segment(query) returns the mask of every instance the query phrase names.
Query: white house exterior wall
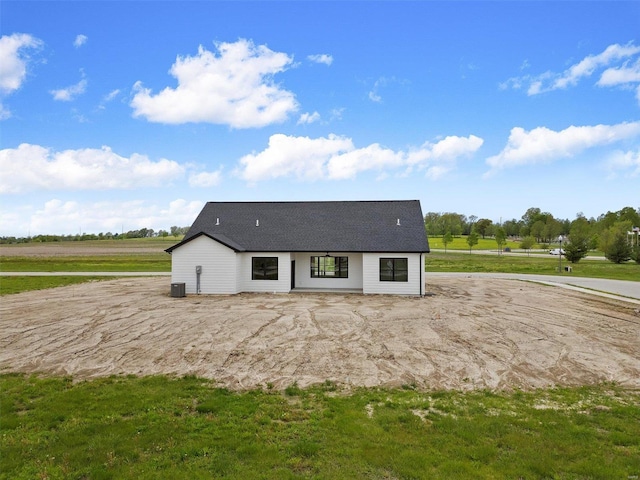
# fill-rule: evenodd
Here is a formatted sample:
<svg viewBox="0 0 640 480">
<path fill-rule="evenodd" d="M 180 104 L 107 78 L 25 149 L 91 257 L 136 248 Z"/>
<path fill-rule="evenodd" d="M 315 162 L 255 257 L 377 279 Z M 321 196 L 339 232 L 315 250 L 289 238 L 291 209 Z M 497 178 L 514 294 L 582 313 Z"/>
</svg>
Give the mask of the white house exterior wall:
<svg viewBox="0 0 640 480">
<path fill-rule="evenodd" d="M 421 265 L 421 253 L 363 253 L 363 294 L 387 294 L 410 295 L 421 295 L 423 291 L 421 284 L 424 280 L 424 265 Z M 408 282 L 398 282 L 380 281 L 380 258 L 408 258 Z"/>
<path fill-rule="evenodd" d="M 252 252 L 248 253 L 238 253 L 238 271 L 238 292 L 266 292 L 289 293 L 291 285 L 291 268 L 290 264 L 292 256 L 289 252 Z M 252 257 L 278 257 L 278 280 L 252 280 Z"/>
<path fill-rule="evenodd" d="M 348 257 L 348 278 L 311 278 L 311 265 L 310 258 L 313 256 L 324 256 L 326 252 L 293 253 L 293 258 L 296 262 L 295 267 L 295 288 L 315 288 L 338 289 L 362 289 L 362 254 L 358 253 L 341 253 L 331 252 L 331 256 L 344 256 Z"/>
<path fill-rule="evenodd" d="M 231 294 L 238 293 L 236 277 L 236 254 L 233 250 L 206 236 L 200 236 L 172 251 L 172 274 L 171 279 L 172 283 L 185 283 L 186 294 L 195 294 L 197 281 L 196 266 L 201 266 L 202 270 L 200 278 L 200 293 L 207 294 Z"/>
</svg>

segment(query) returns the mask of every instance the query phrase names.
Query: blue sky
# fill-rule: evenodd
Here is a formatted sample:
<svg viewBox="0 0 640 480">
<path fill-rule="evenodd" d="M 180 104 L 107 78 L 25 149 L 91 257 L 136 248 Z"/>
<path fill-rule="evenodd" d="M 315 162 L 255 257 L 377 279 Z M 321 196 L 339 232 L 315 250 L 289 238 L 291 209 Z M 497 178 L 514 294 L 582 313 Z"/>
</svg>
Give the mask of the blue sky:
<svg viewBox="0 0 640 480">
<path fill-rule="evenodd" d="M 272 2 L 141 1 L 137 2 L 37 2 L 8 0 L 0 4 L 0 235 L 74 234 L 190 225 L 206 201 L 420 199 L 423 211 L 456 212 L 495 220 L 519 219 L 530 206 L 573 220 L 579 211 L 588 217 L 640 203 L 640 2 L 401 2 Z"/>
</svg>

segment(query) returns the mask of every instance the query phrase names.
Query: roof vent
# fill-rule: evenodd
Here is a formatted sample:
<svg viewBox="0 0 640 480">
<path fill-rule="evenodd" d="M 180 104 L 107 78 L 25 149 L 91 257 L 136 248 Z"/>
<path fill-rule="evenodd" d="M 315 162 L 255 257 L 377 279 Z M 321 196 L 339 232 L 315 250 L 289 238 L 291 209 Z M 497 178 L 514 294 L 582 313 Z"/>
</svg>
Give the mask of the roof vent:
<svg viewBox="0 0 640 480">
<path fill-rule="evenodd" d="M 396 226 L 400 226 L 401 225 L 400 220 L 398 217 L 397 221 Z"/>
<path fill-rule="evenodd" d="M 220 219 L 218 218 L 216 218 L 216 222 L 215 225 L 218 226 L 220 225 Z"/>
<path fill-rule="evenodd" d="M 256 227 L 259 227 L 259 221 L 257 218 L 256 223 Z"/>
</svg>

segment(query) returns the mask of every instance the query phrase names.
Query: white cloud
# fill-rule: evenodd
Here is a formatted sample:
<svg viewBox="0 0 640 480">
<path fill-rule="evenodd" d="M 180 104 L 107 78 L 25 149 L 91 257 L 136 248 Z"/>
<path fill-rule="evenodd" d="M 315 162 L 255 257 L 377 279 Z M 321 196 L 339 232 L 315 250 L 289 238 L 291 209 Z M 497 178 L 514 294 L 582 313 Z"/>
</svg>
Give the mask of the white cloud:
<svg viewBox="0 0 640 480">
<path fill-rule="evenodd" d="M 39 48 L 43 45 L 43 42 L 35 37 L 27 34 L 16 33 L 8 36 L 7 35 L 0 37 L 0 120 L 4 120 L 11 117 L 11 113 L 9 109 L 3 105 L 1 98 L 12 93 L 21 87 L 27 74 L 27 66 L 30 59 L 24 50 Z"/>
<path fill-rule="evenodd" d="M 330 115 L 330 120 L 342 120 L 343 114 L 345 110 L 344 106 L 341 108 L 335 108 L 331 110 Z"/>
<path fill-rule="evenodd" d="M 602 73 L 600 78 L 597 83 L 598 86 L 610 86 L 623 84 L 640 82 L 640 58 L 636 62 L 630 65 L 627 63 L 620 67 L 609 68 Z"/>
<path fill-rule="evenodd" d="M 437 180 L 447 174 L 450 170 L 449 166 L 443 165 L 435 165 L 427 169 L 426 176 L 428 178 L 431 180 Z"/>
<path fill-rule="evenodd" d="M 371 90 L 368 94 L 368 98 L 372 101 L 378 103 L 379 103 L 382 101 L 382 97 L 377 93 L 377 89 L 373 89 L 375 90 Z"/>
<path fill-rule="evenodd" d="M 59 101 L 73 101 L 76 97 L 85 93 L 87 85 L 87 81 L 85 77 L 84 72 L 80 72 L 82 73 L 82 78 L 78 83 L 65 88 L 49 91 L 52 95 L 54 100 Z"/>
<path fill-rule="evenodd" d="M 306 58 L 312 62 L 322 64 L 329 66 L 331 65 L 333 61 L 333 57 L 331 55 L 327 54 L 318 54 L 314 55 L 310 55 Z"/>
<path fill-rule="evenodd" d="M 11 115 L 11 111 L 6 108 L 1 102 L 0 104 L 0 121 L 10 118 L 12 114 Z"/>
<path fill-rule="evenodd" d="M 105 102 L 109 102 L 113 100 L 120 94 L 120 90 L 118 89 L 114 89 L 116 90 L 113 90 L 103 98 L 104 103 Z"/>
<path fill-rule="evenodd" d="M 633 122 L 614 125 L 572 126 L 560 131 L 554 131 L 544 127 L 539 127 L 527 132 L 521 127 L 512 128 L 506 147 L 497 155 L 487 158 L 486 163 L 492 168 L 485 177 L 500 169 L 518 166 L 549 162 L 557 159 L 570 157 L 592 147 L 610 144 L 621 140 L 640 136 L 640 122 Z"/>
<path fill-rule="evenodd" d="M 206 50 L 201 45 L 196 56 L 178 57 L 169 71 L 179 82 L 176 88 L 167 87 L 155 95 L 138 81 L 134 86 L 135 94 L 131 102 L 135 117 L 143 117 L 152 122 L 175 124 L 191 122 L 205 122 L 217 124 L 227 124 L 234 128 L 260 127 L 286 120 L 289 114 L 297 110 L 298 105 L 294 94 L 273 83 L 272 76 L 287 69 L 293 63 L 293 58 L 283 53 L 275 52 L 263 45 L 257 46 L 247 40 L 241 39 L 234 43 L 216 43 L 217 54 Z"/>
<path fill-rule="evenodd" d="M 203 201 L 190 201 L 179 199 L 163 204 L 150 203 L 146 200 L 93 202 L 65 201 L 58 199 L 52 199 L 39 206 L 23 206 L 16 209 L 19 213 L 0 214 L 0 234 L 20 236 L 44 234 L 73 234 L 81 232 L 93 233 L 108 232 L 116 233 L 143 228 L 152 228 L 157 231 L 161 229 L 168 230 L 171 225 L 186 226 L 190 225 L 203 207 Z"/>
<path fill-rule="evenodd" d="M 382 103 L 382 97 L 380 93 L 380 90 L 389 86 L 392 84 L 397 84 L 404 85 L 408 83 L 406 80 L 398 79 L 395 77 L 379 77 L 374 83 L 373 88 L 368 92 L 368 98 L 372 101 L 378 103 Z"/>
<path fill-rule="evenodd" d="M 607 160 L 605 166 L 610 173 L 610 177 L 615 177 L 619 171 L 630 177 L 636 177 L 640 176 L 640 150 L 623 152 L 625 151 L 616 150 L 618 151 L 613 152 Z"/>
<path fill-rule="evenodd" d="M 23 82 L 26 76 L 29 57 L 25 54 L 25 50 L 31 48 L 38 48 L 44 45 L 42 41 L 28 34 L 16 34 L 0 37 L 0 93 L 7 94 L 19 89 Z"/>
<path fill-rule="evenodd" d="M 219 185 L 222 177 L 222 170 L 218 170 L 213 172 L 206 172 L 194 173 L 190 175 L 189 180 L 189 185 L 193 187 L 207 188 Z"/>
<path fill-rule="evenodd" d="M 640 57 L 634 62 L 625 62 L 622 66 L 609 68 L 602 72 L 600 78 L 596 84 L 601 87 L 612 86 L 619 86 L 633 88 L 636 90 L 636 99 L 640 105 Z"/>
<path fill-rule="evenodd" d="M 236 173 L 242 178 L 252 183 L 273 178 L 292 176 L 302 180 L 345 179 L 355 177 L 358 173 L 373 170 L 380 172 L 402 168 L 407 169 L 425 169 L 442 164 L 446 166 L 447 171 L 454 169 L 457 159 L 471 155 L 480 148 L 483 142 L 481 138 L 472 135 L 468 137 L 448 137 L 435 143 L 427 142 L 420 147 L 406 152 L 389 149 L 376 143 L 357 149 L 350 138 L 331 134 L 327 137 L 316 138 L 287 136 L 282 133 L 270 137 L 268 146 L 264 151 L 247 155 L 240 159 L 240 166 Z M 433 173 L 430 178 L 436 178 Z"/>
<path fill-rule="evenodd" d="M 316 111 L 315 111 L 311 114 L 307 112 L 302 114 L 301 115 L 297 122 L 298 125 L 303 124 L 310 124 L 320 120 L 320 114 Z"/>
<path fill-rule="evenodd" d="M 640 46 L 636 46 L 631 42 L 625 45 L 615 44 L 609 45 L 602 53 L 587 56 L 579 62 L 574 64 L 561 73 L 546 72 L 536 76 L 532 75 L 511 78 L 500 84 L 500 89 L 510 88 L 519 89 L 528 85 L 527 94 L 531 96 L 559 89 L 564 89 L 576 85 L 583 78 L 592 76 L 598 70 L 626 59 L 632 58 L 640 54 Z M 598 84 L 602 86 L 610 85 L 608 78 L 616 75 L 613 71 L 622 69 L 621 66 L 613 66 L 606 75 L 603 81 L 602 76 Z"/>
<path fill-rule="evenodd" d="M 629 57 L 640 53 L 640 46 L 636 46 L 629 44 L 622 46 L 618 44 L 614 44 L 609 46 L 601 53 L 597 55 L 590 55 L 586 57 L 578 63 L 573 65 L 563 73 L 560 77 L 556 79 L 552 86 L 552 89 L 563 88 L 576 84 L 580 78 L 592 75 L 596 69 L 610 64 L 615 61 Z"/>
<path fill-rule="evenodd" d="M 78 35 L 77 35 L 73 43 L 74 47 L 78 48 L 85 44 L 87 42 L 88 38 L 86 35 L 80 34 Z"/>
<path fill-rule="evenodd" d="M 330 157 L 337 153 L 351 151 L 354 147 L 350 139 L 332 134 L 325 138 L 294 137 L 276 133 L 269 138 L 268 147 L 260 153 L 246 155 L 240 159 L 241 170 L 239 175 L 244 179 L 251 182 L 286 176 L 294 176 L 301 179 L 313 180 L 323 178 L 327 175 L 326 165 Z"/>
<path fill-rule="evenodd" d="M 0 194 L 13 194 L 39 190 L 88 190 L 129 189 L 148 186 L 160 186 L 183 176 L 185 168 L 173 160 L 162 159 L 154 162 L 144 155 L 134 154 L 127 158 L 114 153 L 110 148 L 69 150 L 55 152 L 45 147 L 25 143 L 14 149 L 0 150 Z"/>
<path fill-rule="evenodd" d="M 106 104 L 114 100 L 120 95 L 121 91 L 118 89 L 114 89 L 102 98 L 102 100 L 98 107 L 98 108 L 102 110 L 106 108 Z"/>
<path fill-rule="evenodd" d="M 403 166 L 404 162 L 404 155 L 402 151 L 397 152 L 387 148 L 382 147 L 376 143 L 365 147 L 333 155 L 327 162 L 328 175 L 330 179 L 341 179 L 354 178 L 358 173 L 369 170 L 383 171 L 387 169 L 394 169 Z"/>
<path fill-rule="evenodd" d="M 369 99 L 374 102 L 379 103 L 383 100 L 379 93 L 379 89 L 387 85 L 388 81 L 385 77 L 382 77 L 375 81 L 372 89 L 369 91 L 368 96 Z"/>
</svg>

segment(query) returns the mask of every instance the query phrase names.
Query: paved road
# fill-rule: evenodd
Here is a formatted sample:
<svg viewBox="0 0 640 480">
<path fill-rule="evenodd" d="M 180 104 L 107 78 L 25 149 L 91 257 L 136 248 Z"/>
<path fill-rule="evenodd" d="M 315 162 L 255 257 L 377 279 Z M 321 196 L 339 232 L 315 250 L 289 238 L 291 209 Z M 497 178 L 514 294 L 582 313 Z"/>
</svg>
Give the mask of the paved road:
<svg viewBox="0 0 640 480">
<path fill-rule="evenodd" d="M 640 303 L 640 282 L 580 277 L 575 277 L 570 274 L 562 275 L 545 275 L 523 274 L 497 273 L 466 273 L 462 272 L 458 273 L 448 272 L 426 272 L 427 289 L 428 289 L 429 277 L 473 277 L 507 279 L 513 279 L 525 281 L 532 281 L 565 288 L 589 292 L 590 293 L 610 297 L 624 297 L 633 303 Z"/>
</svg>

